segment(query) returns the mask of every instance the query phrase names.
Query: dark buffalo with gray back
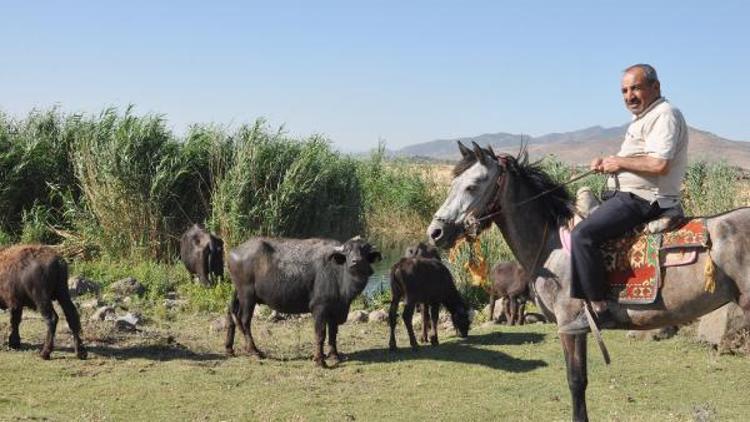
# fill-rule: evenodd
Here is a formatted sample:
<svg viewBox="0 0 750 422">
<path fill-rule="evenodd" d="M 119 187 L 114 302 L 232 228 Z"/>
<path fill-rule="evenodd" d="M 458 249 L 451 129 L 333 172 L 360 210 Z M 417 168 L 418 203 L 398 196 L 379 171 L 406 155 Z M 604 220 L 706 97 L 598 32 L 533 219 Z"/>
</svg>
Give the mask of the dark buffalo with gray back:
<svg viewBox="0 0 750 422">
<path fill-rule="evenodd" d="M 224 271 L 224 243 L 222 239 L 206 231 L 202 225 L 198 224 L 194 224 L 182 235 L 180 245 L 180 258 L 191 275 L 196 275 L 203 286 L 209 286 L 216 283 L 218 279 L 223 277 Z"/>
<path fill-rule="evenodd" d="M 406 248 L 403 258 L 411 258 L 418 257 L 428 259 L 434 259 L 441 260 L 439 251 L 436 247 L 424 242 L 419 242 L 417 245 L 408 247 Z"/>
<path fill-rule="evenodd" d="M 363 290 L 374 271 L 371 265 L 382 258 L 380 253 L 371 245 L 358 236 L 343 243 L 328 239 L 296 239 L 256 237 L 233 249 L 229 255 L 228 267 L 234 286 L 234 293 L 229 305 L 227 320 L 226 352 L 230 355 L 235 354 L 233 349 L 235 326 L 239 327 L 245 338 L 247 352 L 260 357 L 264 356 L 256 347 L 252 336 L 251 323 L 256 304 L 264 304 L 279 312 L 291 314 L 312 313 L 314 322 L 315 340 L 314 362 L 319 366 L 326 366 L 323 353 L 323 344 L 328 330 L 329 356 L 335 363 L 341 359 L 336 346 L 337 327 L 346 321 L 351 303 Z"/>
<path fill-rule="evenodd" d="M 468 336 L 470 321 L 468 308 L 456 287 L 453 278 L 448 269 L 440 260 L 432 258 L 410 257 L 412 258 L 402 258 L 391 268 L 391 288 L 392 298 L 389 311 L 390 338 L 389 343 L 390 350 L 396 350 L 395 327 L 397 323 L 398 302 L 403 298 L 405 303 L 402 317 L 407 330 L 412 348 L 417 350 L 418 346 L 411 321 L 417 304 L 422 304 L 424 313 L 430 318 L 432 332 L 430 336 L 431 345 L 438 345 L 437 325 L 440 306 L 445 306 L 451 315 L 452 323 L 459 336 L 464 338 Z"/>
<path fill-rule="evenodd" d="M 38 245 L 17 245 L 0 250 L 0 309 L 6 309 L 10 311 L 11 330 L 9 338 L 9 347 L 17 350 L 21 346 L 19 328 L 24 307 L 36 310 L 41 314 L 47 326 L 47 334 L 40 354 L 43 359 L 48 360 L 53 348 L 58 316 L 53 306 L 53 301 L 57 300 L 63 311 L 74 340 L 74 351 L 79 359 L 84 359 L 88 356 L 80 337 L 81 326 L 78 312 L 70 297 L 67 284 L 68 270 L 66 262 L 50 247 Z"/>
<path fill-rule="evenodd" d="M 490 318 L 494 318 L 494 309 L 496 300 L 500 298 L 505 298 L 503 306 L 503 313 L 509 325 L 524 324 L 526 303 L 530 297 L 530 291 L 528 285 L 528 278 L 525 271 L 520 265 L 515 262 L 499 262 L 493 267 L 490 275 L 491 281 L 488 291 L 490 298 Z"/>
<path fill-rule="evenodd" d="M 405 258 L 414 258 L 435 259 L 441 262 L 441 257 L 439 251 L 436 247 L 424 242 L 420 242 L 416 245 L 407 247 L 403 256 Z M 422 332 L 419 340 L 423 343 L 428 343 L 428 333 L 431 328 L 431 320 L 429 307 L 419 303 L 416 309 L 422 314 Z"/>
</svg>

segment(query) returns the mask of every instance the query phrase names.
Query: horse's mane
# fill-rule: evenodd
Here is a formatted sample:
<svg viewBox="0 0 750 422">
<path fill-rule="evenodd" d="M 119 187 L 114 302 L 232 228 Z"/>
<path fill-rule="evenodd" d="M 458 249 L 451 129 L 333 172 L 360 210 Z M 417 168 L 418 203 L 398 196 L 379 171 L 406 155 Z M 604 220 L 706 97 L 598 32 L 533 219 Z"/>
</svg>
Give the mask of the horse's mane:
<svg viewBox="0 0 750 422">
<path fill-rule="evenodd" d="M 529 162 L 527 147 L 523 143 L 517 156 L 506 154 L 499 154 L 498 157 L 504 165 L 505 169 L 519 179 L 526 183 L 533 195 L 549 192 L 531 202 L 541 209 L 550 222 L 556 225 L 565 224 L 573 215 L 573 199 L 563 185 L 556 182 L 546 173 L 541 169 L 540 161 Z M 454 178 L 459 176 L 476 163 L 477 159 L 474 154 L 467 154 L 454 166 L 453 173 Z M 490 156 L 495 155 L 491 149 L 481 148 Z"/>
</svg>

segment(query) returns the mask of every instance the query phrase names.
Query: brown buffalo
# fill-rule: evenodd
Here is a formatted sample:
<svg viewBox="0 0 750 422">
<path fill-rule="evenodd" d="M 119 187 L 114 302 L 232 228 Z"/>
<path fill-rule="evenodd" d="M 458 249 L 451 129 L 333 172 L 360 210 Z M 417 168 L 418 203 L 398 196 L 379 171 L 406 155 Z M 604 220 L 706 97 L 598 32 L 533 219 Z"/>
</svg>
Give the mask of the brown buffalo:
<svg viewBox="0 0 750 422">
<path fill-rule="evenodd" d="M 26 307 L 37 310 L 45 320 L 47 327 L 47 335 L 40 354 L 43 359 L 48 360 L 53 347 L 58 316 L 53 307 L 52 301 L 57 300 L 65 315 L 69 327 L 73 335 L 75 352 L 79 359 L 84 359 L 88 356 L 80 338 L 81 327 L 78 312 L 69 295 L 67 283 L 68 271 L 66 262 L 50 247 L 38 245 L 19 245 L 0 250 L 0 309 L 10 309 L 11 319 L 11 332 L 9 338 L 9 346 L 15 349 L 20 347 L 19 327 L 22 317 L 22 308 Z"/>
</svg>

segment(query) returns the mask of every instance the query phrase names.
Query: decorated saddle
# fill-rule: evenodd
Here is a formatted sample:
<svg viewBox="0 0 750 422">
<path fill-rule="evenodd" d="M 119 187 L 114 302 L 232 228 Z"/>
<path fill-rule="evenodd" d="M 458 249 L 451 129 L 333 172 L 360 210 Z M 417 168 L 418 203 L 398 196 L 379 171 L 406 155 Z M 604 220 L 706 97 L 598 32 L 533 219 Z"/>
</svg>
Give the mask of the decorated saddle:
<svg viewBox="0 0 750 422">
<path fill-rule="evenodd" d="M 663 269 L 670 266 L 688 265 L 697 261 L 698 252 L 709 247 L 709 238 L 704 218 L 672 218 L 666 231 L 654 233 L 639 228 L 631 234 L 604 244 L 602 250 L 607 278 L 613 298 L 622 304 L 649 304 L 655 301 L 662 283 Z M 568 228 L 560 228 L 560 235 L 565 250 L 569 251 L 570 241 Z"/>
</svg>

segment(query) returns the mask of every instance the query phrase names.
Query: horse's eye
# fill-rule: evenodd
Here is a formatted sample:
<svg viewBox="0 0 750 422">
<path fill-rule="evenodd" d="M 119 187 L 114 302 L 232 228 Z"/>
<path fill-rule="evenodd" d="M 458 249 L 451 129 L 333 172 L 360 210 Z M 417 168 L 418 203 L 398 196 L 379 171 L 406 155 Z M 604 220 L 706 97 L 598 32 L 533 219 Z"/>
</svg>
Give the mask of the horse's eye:
<svg viewBox="0 0 750 422">
<path fill-rule="evenodd" d="M 472 192 L 476 190 L 477 188 L 477 186 L 475 185 L 471 185 L 466 188 L 467 193 L 468 192 Z"/>
</svg>

